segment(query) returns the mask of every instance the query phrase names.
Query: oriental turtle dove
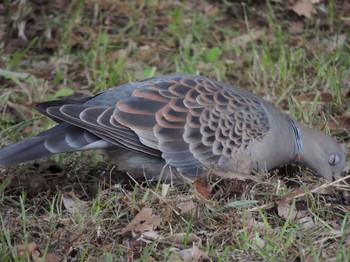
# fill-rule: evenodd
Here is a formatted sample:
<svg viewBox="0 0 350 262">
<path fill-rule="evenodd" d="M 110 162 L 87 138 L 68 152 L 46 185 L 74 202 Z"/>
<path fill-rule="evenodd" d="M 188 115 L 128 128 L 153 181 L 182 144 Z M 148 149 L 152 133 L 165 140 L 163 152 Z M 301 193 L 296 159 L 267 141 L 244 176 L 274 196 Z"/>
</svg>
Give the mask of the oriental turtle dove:
<svg viewBox="0 0 350 262">
<path fill-rule="evenodd" d="M 342 173 L 345 163 L 345 157 L 340 146 L 327 134 L 301 125 L 258 96 L 238 88 L 199 76 L 176 74 L 172 74 L 118 86 L 90 98 L 82 100 L 64 100 L 44 102 L 37 105 L 36 109 L 58 123 L 56 126 L 34 137 L 28 138 L 0 149 L 0 166 L 7 166 L 52 155 L 57 153 L 96 149 L 106 149 L 120 169 L 127 171 L 132 174 L 141 173 L 159 174 L 164 166 L 168 164 L 170 172 L 179 172 L 186 176 L 194 178 L 199 177 L 210 167 L 222 172 L 236 172 L 248 174 L 254 169 L 259 172 L 292 162 L 301 163 L 314 170 L 319 175 L 331 181 Z"/>
</svg>

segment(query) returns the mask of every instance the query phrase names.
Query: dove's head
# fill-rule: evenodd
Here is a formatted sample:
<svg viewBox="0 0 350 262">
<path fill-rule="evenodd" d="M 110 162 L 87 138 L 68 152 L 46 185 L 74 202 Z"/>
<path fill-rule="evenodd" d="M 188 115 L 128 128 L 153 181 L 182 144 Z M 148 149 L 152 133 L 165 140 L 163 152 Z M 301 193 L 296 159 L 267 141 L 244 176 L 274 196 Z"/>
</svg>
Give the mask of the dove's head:
<svg viewBox="0 0 350 262">
<path fill-rule="evenodd" d="M 301 134 L 303 142 L 304 147 L 301 153 L 301 161 L 308 167 L 312 169 L 317 172 L 317 175 L 323 177 L 329 181 L 333 181 L 337 179 L 343 175 L 346 160 L 345 155 L 341 146 L 330 136 L 318 130 L 305 127 L 301 126 Z"/>
</svg>

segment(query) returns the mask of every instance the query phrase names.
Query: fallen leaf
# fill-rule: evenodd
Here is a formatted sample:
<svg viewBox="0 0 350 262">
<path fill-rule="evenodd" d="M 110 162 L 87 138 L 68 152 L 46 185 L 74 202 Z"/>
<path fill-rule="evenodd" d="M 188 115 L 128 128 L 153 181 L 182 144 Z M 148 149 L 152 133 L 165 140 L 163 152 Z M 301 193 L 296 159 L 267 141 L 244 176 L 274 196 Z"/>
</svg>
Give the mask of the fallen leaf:
<svg viewBox="0 0 350 262">
<path fill-rule="evenodd" d="M 155 229 L 156 227 L 160 225 L 161 219 L 161 218 L 154 214 L 153 213 L 153 208 L 143 207 L 141 210 L 134 218 L 126 227 L 126 228 L 122 230 L 121 234 L 125 234 L 125 233 L 133 231 L 134 232 L 138 232 L 142 233 L 146 231 L 151 231 Z"/>
<path fill-rule="evenodd" d="M 283 218 L 286 219 L 291 218 L 289 219 L 293 220 L 297 217 L 297 213 L 299 213 L 295 210 L 295 206 L 292 210 L 291 207 L 291 205 L 287 202 L 282 203 L 278 204 L 277 209 L 278 211 L 278 215 Z"/>
<path fill-rule="evenodd" d="M 308 229 L 312 228 L 315 224 L 315 222 L 313 220 L 310 216 L 307 216 L 305 212 L 300 212 L 298 215 L 299 219 L 299 223 L 303 226 L 304 229 Z"/>
<path fill-rule="evenodd" d="M 312 218 L 308 215 L 306 211 L 297 211 L 295 205 L 292 209 L 292 206 L 287 202 L 283 203 L 279 203 L 277 207 L 278 209 L 278 215 L 283 218 L 286 219 L 295 220 L 297 221 L 306 229 L 312 228 L 315 224 Z"/>
<path fill-rule="evenodd" d="M 77 213 L 81 214 L 84 213 L 88 204 L 87 202 L 79 200 L 77 197 L 73 196 L 73 197 L 65 195 L 63 195 L 62 198 L 63 204 L 67 211 L 72 214 Z"/>
<path fill-rule="evenodd" d="M 260 222 L 256 221 L 251 211 L 246 211 L 244 212 L 245 220 L 245 224 L 250 228 L 248 229 L 255 230 L 257 227 L 260 230 L 267 230 L 266 225 L 265 226 L 264 222 Z"/>
<path fill-rule="evenodd" d="M 161 239 L 161 237 L 157 232 L 153 231 L 147 231 L 143 233 L 142 233 L 140 237 L 136 240 L 142 241 L 148 243 L 152 243 L 152 241 L 159 239 Z"/>
<path fill-rule="evenodd" d="M 181 214 L 186 215 L 193 213 L 197 208 L 197 207 L 196 203 L 192 200 L 184 202 L 180 202 L 177 206 L 180 210 L 181 212 Z"/>
<path fill-rule="evenodd" d="M 208 198 L 212 190 L 212 189 L 208 183 L 206 182 L 205 178 L 195 180 L 192 184 L 193 186 L 196 191 L 197 192 L 205 198 Z"/>
<path fill-rule="evenodd" d="M 294 12 L 300 16 L 306 16 L 304 17 L 309 18 L 311 17 L 311 13 L 314 11 L 314 7 L 312 1 L 313 0 L 300 0 L 296 2 L 291 8 Z"/>
<path fill-rule="evenodd" d="M 186 244 L 198 243 L 199 244 L 201 243 L 201 239 L 197 236 L 194 234 L 190 233 L 190 234 L 183 233 L 180 233 L 176 234 L 166 237 L 160 239 L 160 242 L 165 243 L 171 244 L 172 245 L 176 244 L 179 245 L 183 245 L 186 241 Z"/>
<path fill-rule="evenodd" d="M 113 55 L 112 53 L 110 57 L 112 62 L 116 62 L 119 59 L 126 59 L 128 54 L 128 50 L 124 49 L 119 49 L 119 50 L 113 53 Z"/>
<path fill-rule="evenodd" d="M 27 244 L 18 245 L 16 246 L 17 256 L 25 258 L 23 257 L 30 258 L 35 262 L 56 262 L 60 261 L 60 257 L 57 254 L 53 253 L 47 253 L 44 258 L 35 242 L 31 242 Z"/>
<path fill-rule="evenodd" d="M 335 116 L 335 119 L 332 119 L 327 122 L 327 125 L 329 129 L 334 130 L 345 129 L 349 129 L 350 127 L 350 117 L 349 117 L 345 115 L 341 116 Z"/>
<path fill-rule="evenodd" d="M 45 257 L 45 262 L 57 262 L 61 260 L 60 256 L 56 255 L 58 254 L 52 253 L 48 253 Z"/>
<path fill-rule="evenodd" d="M 335 100 L 335 96 L 334 93 L 326 92 L 312 92 L 314 93 L 303 94 L 298 96 L 297 99 L 298 101 L 302 103 L 305 102 L 315 101 L 316 98 L 318 102 L 323 102 L 327 103 L 336 101 Z"/>
<path fill-rule="evenodd" d="M 36 262 L 41 262 L 45 261 L 39 256 L 41 255 L 39 250 L 37 249 L 33 251 L 32 250 L 31 256 L 33 261 Z"/>
<path fill-rule="evenodd" d="M 206 253 L 200 249 L 195 245 L 192 246 L 194 247 L 183 250 L 177 252 L 178 257 L 183 261 L 186 262 L 197 262 L 202 256 L 206 256 Z M 174 261 L 176 261 L 175 259 Z"/>
<path fill-rule="evenodd" d="M 219 10 L 218 6 L 217 6 L 210 5 L 206 7 L 205 10 L 205 15 L 207 18 L 211 18 L 215 16 L 219 13 L 220 10 Z"/>
<path fill-rule="evenodd" d="M 38 248 L 35 242 L 29 242 L 31 243 L 18 245 L 16 247 L 17 255 L 21 257 L 24 257 L 31 256 L 34 251 L 38 250 Z"/>
</svg>

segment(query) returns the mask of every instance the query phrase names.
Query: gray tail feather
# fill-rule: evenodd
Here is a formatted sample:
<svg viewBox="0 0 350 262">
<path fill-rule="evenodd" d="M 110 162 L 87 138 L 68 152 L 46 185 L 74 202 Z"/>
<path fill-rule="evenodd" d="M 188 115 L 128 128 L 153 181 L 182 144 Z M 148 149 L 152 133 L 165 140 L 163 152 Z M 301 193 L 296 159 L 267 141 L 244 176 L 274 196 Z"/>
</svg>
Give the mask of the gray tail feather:
<svg viewBox="0 0 350 262">
<path fill-rule="evenodd" d="M 0 149 L 0 166 L 8 166 L 14 164 L 38 159 L 44 157 L 53 155 L 45 146 L 46 137 L 40 136 L 32 137 L 18 142 L 10 145 L 4 148 Z"/>
<path fill-rule="evenodd" d="M 88 150 L 102 148 L 109 148 L 112 144 L 98 137 L 86 130 L 64 123 L 62 123 L 34 137 L 28 138 L 0 149 L 0 166 L 6 166 L 50 156 L 59 153 L 71 152 L 83 150 Z"/>
</svg>

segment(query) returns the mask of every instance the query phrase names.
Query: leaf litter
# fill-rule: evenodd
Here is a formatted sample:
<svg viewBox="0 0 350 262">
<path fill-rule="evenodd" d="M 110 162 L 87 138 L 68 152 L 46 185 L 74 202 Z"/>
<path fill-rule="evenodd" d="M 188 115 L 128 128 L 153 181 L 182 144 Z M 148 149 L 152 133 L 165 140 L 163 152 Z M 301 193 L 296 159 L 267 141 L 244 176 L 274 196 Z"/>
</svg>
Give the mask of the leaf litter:
<svg viewBox="0 0 350 262">
<path fill-rule="evenodd" d="M 157 216 L 154 212 L 152 208 L 144 207 L 140 210 L 140 211 L 128 225 L 122 230 L 121 234 L 125 234 L 129 232 L 133 232 L 142 233 L 146 231 L 152 231 L 157 227 L 159 226 L 161 222 L 161 218 Z"/>
</svg>

